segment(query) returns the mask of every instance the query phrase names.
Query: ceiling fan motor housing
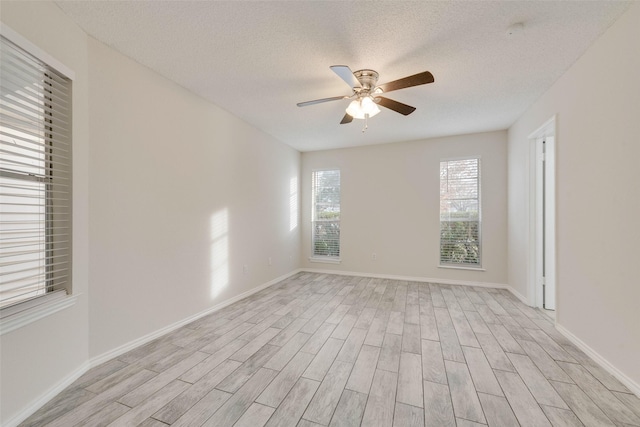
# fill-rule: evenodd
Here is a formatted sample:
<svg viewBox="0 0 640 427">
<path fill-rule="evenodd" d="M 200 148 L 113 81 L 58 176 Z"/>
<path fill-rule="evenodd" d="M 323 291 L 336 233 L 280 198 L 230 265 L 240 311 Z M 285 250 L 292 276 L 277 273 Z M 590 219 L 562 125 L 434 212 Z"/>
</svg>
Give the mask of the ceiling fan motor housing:
<svg viewBox="0 0 640 427">
<path fill-rule="evenodd" d="M 321 103 L 346 99 L 352 100 L 340 124 L 350 123 L 355 118 L 365 118 L 372 117 L 380 111 L 376 104 L 406 116 L 414 112 L 416 108 L 385 97 L 379 96 L 384 93 L 434 82 L 434 77 L 430 72 L 426 71 L 389 82 L 377 86 L 379 75 L 376 71 L 369 69 L 363 69 L 353 72 L 347 65 L 333 65 L 329 68 L 347 84 L 351 87 L 352 91 L 350 95 L 319 99 L 296 104 L 300 107 Z"/>
<path fill-rule="evenodd" d="M 353 73 L 354 75 L 361 84 L 364 91 L 368 92 L 375 88 L 378 80 L 379 75 L 376 71 L 368 69 L 364 69 L 362 70 L 358 70 Z"/>
</svg>

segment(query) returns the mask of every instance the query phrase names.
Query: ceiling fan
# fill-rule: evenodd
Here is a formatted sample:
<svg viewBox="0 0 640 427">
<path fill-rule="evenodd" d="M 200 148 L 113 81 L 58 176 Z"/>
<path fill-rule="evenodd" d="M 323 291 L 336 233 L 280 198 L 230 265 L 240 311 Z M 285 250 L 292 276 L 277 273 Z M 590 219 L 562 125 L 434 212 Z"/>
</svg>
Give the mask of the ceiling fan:
<svg viewBox="0 0 640 427">
<path fill-rule="evenodd" d="M 417 109 L 408 105 L 379 95 L 387 92 L 430 83 L 434 82 L 434 77 L 430 72 L 426 71 L 377 86 L 378 74 L 375 70 L 364 69 L 353 72 L 347 65 L 335 65 L 330 67 L 335 73 L 351 87 L 352 91 L 350 95 L 332 97 L 297 103 L 298 107 L 345 99 L 352 99 L 340 124 L 350 123 L 354 118 L 367 120 L 380 112 L 379 105 L 407 116 Z"/>
</svg>

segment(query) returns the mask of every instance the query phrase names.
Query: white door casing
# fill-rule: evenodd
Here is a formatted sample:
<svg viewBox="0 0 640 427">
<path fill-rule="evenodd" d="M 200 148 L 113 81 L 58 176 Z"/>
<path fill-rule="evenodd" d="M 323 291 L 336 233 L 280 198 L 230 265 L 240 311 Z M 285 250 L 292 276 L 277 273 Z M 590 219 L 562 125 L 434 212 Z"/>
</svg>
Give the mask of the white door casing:
<svg viewBox="0 0 640 427">
<path fill-rule="evenodd" d="M 530 290 L 529 295 L 534 295 L 534 306 L 551 310 L 556 310 L 556 287 L 555 212 L 556 203 L 555 194 L 555 115 L 529 136 L 529 142 L 532 146 L 532 163 L 530 171 L 531 186 L 530 205 L 530 227 L 532 247 L 532 255 L 529 260 L 533 265 L 529 269 L 531 276 L 529 282 Z"/>
</svg>

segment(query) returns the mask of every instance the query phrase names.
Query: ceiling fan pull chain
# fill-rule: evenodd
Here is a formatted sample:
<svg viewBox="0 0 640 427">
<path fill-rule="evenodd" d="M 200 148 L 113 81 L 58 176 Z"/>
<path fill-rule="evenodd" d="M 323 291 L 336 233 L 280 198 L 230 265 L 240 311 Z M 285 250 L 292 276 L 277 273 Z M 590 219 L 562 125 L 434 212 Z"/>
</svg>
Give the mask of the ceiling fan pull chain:
<svg viewBox="0 0 640 427">
<path fill-rule="evenodd" d="M 368 122 L 369 114 L 365 114 L 365 119 L 364 126 L 362 130 L 362 134 L 363 133 L 367 130 L 368 126 Z"/>
</svg>

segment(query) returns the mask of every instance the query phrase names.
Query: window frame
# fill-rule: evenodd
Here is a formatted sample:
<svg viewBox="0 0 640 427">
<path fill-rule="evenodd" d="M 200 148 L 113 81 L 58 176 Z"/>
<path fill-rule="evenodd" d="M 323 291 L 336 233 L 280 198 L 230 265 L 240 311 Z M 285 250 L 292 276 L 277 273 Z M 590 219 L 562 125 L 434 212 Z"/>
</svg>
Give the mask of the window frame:
<svg viewBox="0 0 640 427">
<path fill-rule="evenodd" d="M 442 158 L 439 160 L 439 202 L 442 203 L 442 193 L 440 189 L 442 184 L 442 177 L 440 173 L 442 167 L 442 163 L 447 162 L 447 163 L 459 161 L 472 160 L 477 160 L 477 174 L 476 178 L 477 186 L 477 223 L 478 233 L 477 244 L 478 248 L 477 253 L 477 263 L 459 262 L 443 262 L 442 257 L 442 213 L 440 210 L 438 215 L 439 223 L 439 234 L 438 267 L 442 268 L 485 271 L 483 264 L 482 213 L 482 157 L 478 155 Z"/>
<path fill-rule="evenodd" d="M 341 216 L 342 210 L 341 206 L 342 188 L 342 176 L 340 168 L 334 167 L 329 168 L 323 168 L 313 169 L 311 175 L 311 255 L 308 261 L 322 263 L 341 264 L 341 259 L 342 251 L 340 234 Z M 339 193 L 340 197 L 339 206 L 340 207 L 338 223 L 338 254 L 337 256 L 318 254 L 316 252 L 316 188 L 315 184 L 316 178 L 316 174 L 320 172 L 333 172 L 337 170 L 339 177 Z"/>
<path fill-rule="evenodd" d="M 68 163 L 62 173 L 68 181 L 67 204 L 62 206 L 66 211 L 68 227 L 66 252 L 67 262 L 61 274 L 67 278 L 62 286 L 53 286 L 53 268 L 51 259 L 59 257 L 52 254 L 44 267 L 44 277 L 43 282 L 44 294 L 34 296 L 0 308 L 0 336 L 49 315 L 74 305 L 79 295 L 72 293 L 72 239 L 73 217 L 72 192 L 73 160 L 70 153 Z M 52 233 L 57 228 L 49 225 L 54 221 L 55 214 L 51 208 L 54 189 L 54 178 L 52 174 L 55 153 L 52 148 L 52 121 L 42 116 L 41 126 L 49 141 L 45 142 L 42 150 L 44 174 L 23 174 L 6 170 L 0 171 L 4 178 L 44 184 L 44 238 L 43 243 L 45 252 L 53 250 L 51 246 L 55 238 Z M 70 121 L 68 130 L 67 149 L 71 154 L 73 147 L 73 128 L 71 121 L 73 114 L 73 82 L 76 76 L 72 70 L 3 23 L 0 27 L 0 35 L 28 55 L 34 58 L 45 66 L 44 74 L 54 73 L 69 82 L 68 92 L 70 108 L 68 117 Z"/>
</svg>

